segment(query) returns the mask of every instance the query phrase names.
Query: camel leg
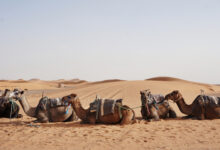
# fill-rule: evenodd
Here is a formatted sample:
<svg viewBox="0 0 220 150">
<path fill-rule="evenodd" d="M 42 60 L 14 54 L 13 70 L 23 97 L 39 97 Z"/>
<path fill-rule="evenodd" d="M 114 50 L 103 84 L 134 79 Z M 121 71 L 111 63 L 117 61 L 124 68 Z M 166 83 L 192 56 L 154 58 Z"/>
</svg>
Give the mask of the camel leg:
<svg viewBox="0 0 220 150">
<path fill-rule="evenodd" d="M 43 112 L 39 112 L 37 116 L 37 122 L 45 123 L 49 122 L 49 120 L 45 113 Z"/>
<path fill-rule="evenodd" d="M 189 119 L 194 117 L 191 115 L 187 115 L 189 116 L 184 116 L 180 118 L 182 119 Z"/>
<path fill-rule="evenodd" d="M 154 119 L 152 120 L 156 121 L 160 121 L 160 118 L 157 112 L 158 111 L 153 111 L 152 114 Z"/>
<path fill-rule="evenodd" d="M 96 119 L 92 117 L 90 118 L 89 119 L 89 123 L 91 124 L 95 124 L 96 123 Z"/>
<path fill-rule="evenodd" d="M 204 120 L 205 118 L 205 117 L 204 113 L 199 114 L 201 115 L 197 115 L 197 118 L 200 120 Z"/>
<path fill-rule="evenodd" d="M 76 115 L 75 111 L 73 111 L 70 117 L 66 120 L 64 121 L 66 122 L 77 121 L 78 119 L 77 115 Z"/>
<path fill-rule="evenodd" d="M 169 110 L 169 118 L 176 118 L 177 116 L 175 112 L 171 107 Z"/>
<path fill-rule="evenodd" d="M 196 103 L 198 104 L 196 108 L 195 106 L 193 109 L 192 115 L 196 117 L 196 118 L 200 120 L 204 120 L 205 118 L 205 110 L 203 105 L 201 104 L 203 103 Z"/>
<path fill-rule="evenodd" d="M 132 119 L 133 119 L 133 114 L 132 110 L 126 109 L 128 110 L 122 110 L 122 120 L 120 124 L 122 125 L 129 124 L 130 124 Z"/>
</svg>

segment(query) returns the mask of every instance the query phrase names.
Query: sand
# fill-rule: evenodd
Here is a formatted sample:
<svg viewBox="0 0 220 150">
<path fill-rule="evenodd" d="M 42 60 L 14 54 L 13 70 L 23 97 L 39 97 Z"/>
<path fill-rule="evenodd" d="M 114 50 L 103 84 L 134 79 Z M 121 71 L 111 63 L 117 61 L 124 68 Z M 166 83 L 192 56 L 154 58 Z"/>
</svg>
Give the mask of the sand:
<svg viewBox="0 0 220 150">
<path fill-rule="evenodd" d="M 182 114 L 174 103 L 170 103 L 180 118 L 175 119 L 163 120 L 155 122 L 147 122 L 140 119 L 141 117 L 140 108 L 135 109 L 136 115 L 138 119 L 136 124 L 122 126 L 118 125 L 91 125 L 81 124 L 80 121 L 60 123 L 33 123 L 34 118 L 29 117 L 24 114 L 23 110 L 20 111 L 24 116 L 23 118 L 17 119 L 0 118 L 0 149 L 5 150 L 31 150 L 40 149 L 42 150 L 63 149 L 67 150 L 78 149 L 76 150 L 85 149 L 106 150 L 111 149 L 142 149 L 173 150 L 204 150 L 202 149 L 219 150 L 220 148 L 220 119 L 212 120 L 195 120 L 189 119 L 185 120 L 181 119 Z M 0 89 L 17 87 L 22 89 L 29 88 L 28 99 L 32 106 L 36 106 L 41 96 L 43 90 L 45 95 L 52 97 L 61 97 L 71 93 L 77 93 L 82 103 L 83 107 L 88 107 L 89 103 L 93 101 L 96 95 L 98 95 L 103 98 L 124 98 L 123 103 L 131 107 L 141 106 L 139 90 L 151 89 L 152 93 L 157 93 L 166 94 L 177 89 L 182 93 L 187 103 L 191 103 L 198 94 L 200 94 L 200 89 L 204 89 L 206 93 L 211 95 L 220 93 L 220 86 L 214 85 L 191 82 L 183 80 L 168 78 L 153 78 L 153 80 L 131 81 L 109 80 L 98 82 L 84 82 L 63 81 L 44 81 L 36 80 L 26 81 L 18 80 L 21 82 L 11 81 L 0 81 Z M 58 88 L 59 82 L 66 85 L 62 88 Z"/>
</svg>

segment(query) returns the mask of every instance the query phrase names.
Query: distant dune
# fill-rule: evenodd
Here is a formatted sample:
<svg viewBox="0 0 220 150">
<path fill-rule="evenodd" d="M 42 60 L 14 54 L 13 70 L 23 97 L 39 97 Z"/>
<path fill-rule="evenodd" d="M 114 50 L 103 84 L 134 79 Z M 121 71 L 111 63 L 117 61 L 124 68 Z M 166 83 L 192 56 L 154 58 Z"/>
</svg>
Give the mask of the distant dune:
<svg viewBox="0 0 220 150">
<path fill-rule="evenodd" d="M 118 82 L 122 81 L 126 81 L 127 80 L 115 79 L 109 79 L 111 80 L 106 80 L 93 82 L 90 84 L 96 84 L 105 83 Z"/>
<path fill-rule="evenodd" d="M 34 78 L 29 80 L 27 81 L 42 81 L 40 79 Z"/>
<path fill-rule="evenodd" d="M 88 81 L 83 80 L 75 81 L 69 80 L 71 81 L 59 81 L 59 84 L 77 84 L 86 83 Z"/>
<path fill-rule="evenodd" d="M 21 79 L 17 80 L 9 80 L 9 82 L 14 83 L 27 83 L 28 81 Z"/>
<path fill-rule="evenodd" d="M 164 77 L 160 76 L 162 77 L 155 77 L 147 79 L 146 80 L 160 81 L 184 81 L 191 82 L 189 81 L 177 78 L 171 77 Z"/>
</svg>

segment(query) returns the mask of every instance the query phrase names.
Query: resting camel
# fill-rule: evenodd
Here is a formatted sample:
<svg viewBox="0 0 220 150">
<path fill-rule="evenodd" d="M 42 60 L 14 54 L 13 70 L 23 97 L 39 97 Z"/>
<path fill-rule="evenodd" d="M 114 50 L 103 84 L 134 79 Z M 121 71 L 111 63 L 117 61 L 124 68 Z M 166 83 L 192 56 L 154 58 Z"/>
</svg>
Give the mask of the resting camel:
<svg viewBox="0 0 220 150">
<path fill-rule="evenodd" d="M 175 112 L 169 104 L 167 100 L 164 99 L 164 96 L 160 95 L 152 95 L 150 91 L 148 90 L 143 90 L 145 91 L 140 91 L 141 97 L 142 106 L 141 109 L 142 118 L 148 120 L 153 120 L 157 121 L 161 119 L 170 118 L 176 118 L 176 114 Z"/>
<path fill-rule="evenodd" d="M 220 99 L 219 97 L 215 97 L 203 95 L 198 95 L 191 105 L 189 105 L 185 103 L 185 101 L 181 93 L 177 90 L 176 90 L 166 95 L 165 98 L 167 100 L 169 99 L 175 102 L 178 106 L 181 112 L 189 116 L 190 117 L 194 117 L 197 119 L 203 120 L 204 119 L 215 119 L 220 118 Z"/>
<path fill-rule="evenodd" d="M 11 97 L 11 93 L 9 89 L 7 89 L 3 92 L 2 93 L 0 97 L 0 117 L 13 118 L 21 118 L 22 116 L 23 115 L 19 114 L 20 107 L 19 106 Z"/>
<path fill-rule="evenodd" d="M 119 113 L 120 106 L 116 107 L 114 107 L 114 112 L 115 113 L 102 116 L 98 116 L 100 117 L 96 118 L 96 112 L 90 112 L 89 107 L 88 109 L 84 109 L 82 106 L 78 97 L 76 94 L 71 94 L 67 96 L 64 96 L 62 100 L 71 104 L 77 115 L 82 121 L 82 123 L 88 123 L 93 124 L 97 123 L 108 124 L 115 124 L 119 123 L 122 125 L 126 124 L 133 123 L 134 117 L 135 119 L 135 114 L 133 110 L 132 109 L 125 105 L 122 106 L 121 109 L 122 118 L 121 119 Z"/>
<path fill-rule="evenodd" d="M 45 110 L 42 106 L 41 100 L 39 103 L 37 106 L 38 107 L 31 107 L 26 98 L 25 93 L 27 91 L 17 91 L 17 93 L 15 97 L 14 98 L 18 100 L 20 103 L 24 111 L 28 116 L 33 117 L 38 119 L 35 122 L 47 123 L 45 122 L 60 122 L 71 121 L 76 120 L 76 116 L 74 111 L 73 111 L 72 107 L 64 106 L 65 105 L 54 107 L 49 106 L 51 105 L 45 105 Z M 50 103 L 50 101 L 47 101 L 47 103 Z"/>
</svg>

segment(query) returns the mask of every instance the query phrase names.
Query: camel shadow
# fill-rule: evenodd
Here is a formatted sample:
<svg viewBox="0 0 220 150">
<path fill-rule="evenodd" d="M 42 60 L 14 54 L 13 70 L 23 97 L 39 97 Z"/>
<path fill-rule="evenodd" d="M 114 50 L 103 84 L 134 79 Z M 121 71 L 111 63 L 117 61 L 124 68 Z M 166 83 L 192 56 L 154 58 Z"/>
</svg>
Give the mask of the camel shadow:
<svg viewBox="0 0 220 150">
<path fill-rule="evenodd" d="M 0 122 L 0 127 L 10 126 L 14 126 L 16 127 L 20 126 L 25 127 L 23 126 L 30 127 L 38 127 L 36 128 L 43 127 L 53 127 L 70 128 L 83 128 L 99 126 L 120 126 L 120 124 L 90 124 L 82 123 L 81 121 L 65 122 L 59 122 L 41 123 L 36 123 L 33 121 L 14 120 L 13 120 L 8 120 L 10 121 Z M 163 121 L 180 120 L 195 120 L 190 116 L 185 116 L 183 117 L 171 118 L 163 119 Z M 142 117 L 136 117 L 136 122 L 132 124 L 141 123 L 148 124 L 150 121 L 142 119 Z"/>
</svg>

